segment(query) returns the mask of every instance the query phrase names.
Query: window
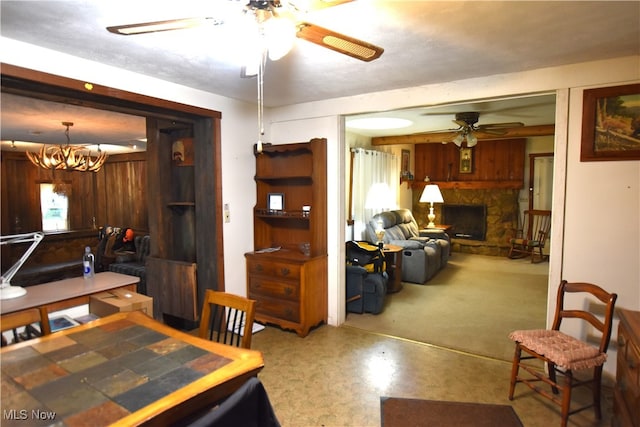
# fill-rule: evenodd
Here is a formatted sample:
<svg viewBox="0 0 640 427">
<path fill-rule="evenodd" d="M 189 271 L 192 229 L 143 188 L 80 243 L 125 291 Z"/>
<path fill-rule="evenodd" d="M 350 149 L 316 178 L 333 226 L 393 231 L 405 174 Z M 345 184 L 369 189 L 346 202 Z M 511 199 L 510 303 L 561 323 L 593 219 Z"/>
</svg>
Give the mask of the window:
<svg viewBox="0 0 640 427">
<path fill-rule="evenodd" d="M 40 200 L 42 216 L 42 231 L 69 231 L 68 206 L 68 198 L 66 194 L 58 193 L 54 192 L 54 184 L 50 183 L 42 183 L 40 186 Z"/>
</svg>

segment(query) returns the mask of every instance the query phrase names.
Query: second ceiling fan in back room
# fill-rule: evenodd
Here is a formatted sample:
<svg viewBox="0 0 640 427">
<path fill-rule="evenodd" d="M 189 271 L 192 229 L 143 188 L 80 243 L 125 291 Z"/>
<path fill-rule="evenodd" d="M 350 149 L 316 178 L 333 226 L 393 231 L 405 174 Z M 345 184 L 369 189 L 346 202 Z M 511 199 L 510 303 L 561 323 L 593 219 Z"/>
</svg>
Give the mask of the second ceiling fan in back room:
<svg viewBox="0 0 640 427">
<path fill-rule="evenodd" d="M 494 123 L 477 125 L 480 114 L 479 112 L 463 112 L 455 114 L 455 120 L 452 121 L 459 126 L 457 129 L 449 129 L 449 131 L 457 132 L 455 137 L 450 141 L 461 148 L 466 140 L 466 145 L 469 149 L 478 143 L 478 139 L 474 132 L 480 132 L 497 135 L 504 135 L 508 129 L 525 126 L 520 122 Z M 449 142 L 449 141 L 443 141 L 443 145 Z M 442 132 L 442 130 L 434 132 Z"/>
</svg>

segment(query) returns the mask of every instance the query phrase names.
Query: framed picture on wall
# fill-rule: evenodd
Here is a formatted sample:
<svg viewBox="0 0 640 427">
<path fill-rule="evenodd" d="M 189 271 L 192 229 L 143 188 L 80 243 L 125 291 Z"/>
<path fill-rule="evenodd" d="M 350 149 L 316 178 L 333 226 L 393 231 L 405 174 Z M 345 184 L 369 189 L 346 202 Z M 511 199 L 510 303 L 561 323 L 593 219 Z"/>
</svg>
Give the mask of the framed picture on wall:
<svg viewBox="0 0 640 427">
<path fill-rule="evenodd" d="M 284 211 L 284 193 L 268 193 L 267 208 L 270 211 Z"/>
<path fill-rule="evenodd" d="M 401 153 L 401 176 L 405 178 L 409 177 L 411 173 L 410 170 L 410 151 L 408 150 L 402 150 Z"/>
<path fill-rule="evenodd" d="M 585 90 L 583 96 L 583 113 L 581 151 L 580 161 L 623 160 L 640 160 L 640 84 L 630 84 L 632 85 L 615 86 Z"/>
<path fill-rule="evenodd" d="M 473 173 L 473 155 L 472 148 L 462 148 L 458 151 L 460 151 L 460 158 L 459 173 Z"/>
</svg>

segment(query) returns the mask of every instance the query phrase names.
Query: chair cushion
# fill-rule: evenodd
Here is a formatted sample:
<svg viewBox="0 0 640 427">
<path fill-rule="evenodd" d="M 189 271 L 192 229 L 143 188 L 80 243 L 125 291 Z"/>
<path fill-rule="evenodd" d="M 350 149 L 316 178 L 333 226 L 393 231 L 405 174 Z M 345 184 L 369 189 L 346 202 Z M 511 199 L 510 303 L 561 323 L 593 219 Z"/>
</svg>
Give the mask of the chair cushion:
<svg viewBox="0 0 640 427">
<path fill-rule="evenodd" d="M 607 356 L 599 351 L 599 349 L 580 340 L 556 330 L 549 330 L 540 329 L 536 330 L 520 330 L 512 332 L 508 337 L 512 340 L 518 342 L 529 349 L 545 357 L 558 366 L 567 369 L 574 370 L 587 369 L 602 365 L 606 360 Z"/>
<path fill-rule="evenodd" d="M 536 240 L 532 240 L 520 238 L 513 238 L 509 239 L 509 244 L 523 245 L 521 246 L 535 247 L 540 246 L 540 241 Z"/>
</svg>

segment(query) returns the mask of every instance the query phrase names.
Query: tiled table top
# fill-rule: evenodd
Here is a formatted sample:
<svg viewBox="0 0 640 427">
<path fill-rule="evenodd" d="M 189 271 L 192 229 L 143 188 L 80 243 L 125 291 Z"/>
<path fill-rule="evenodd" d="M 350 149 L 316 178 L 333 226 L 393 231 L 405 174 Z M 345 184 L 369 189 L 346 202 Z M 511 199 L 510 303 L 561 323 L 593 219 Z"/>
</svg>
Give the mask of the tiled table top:
<svg viewBox="0 0 640 427">
<path fill-rule="evenodd" d="M 260 356 L 254 369 L 263 367 L 260 353 L 219 345 L 171 329 L 139 313 L 120 313 L 78 328 L 71 329 L 36 340 L 3 349 L 1 362 L 2 378 L 2 425 L 29 425 L 61 425 L 70 426 L 93 425 L 108 425 L 164 398 L 169 399 L 162 405 L 177 405 L 180 401 L 168 395 L 178 390 L 190 386 L 199 379 L 231 368 L 244 351 Z M 45 419 L 49 413 L 53 420 L 38 420 L 41 413 Z M 230 370 L 226 375 L 234 375 Z"/>
</svg>

